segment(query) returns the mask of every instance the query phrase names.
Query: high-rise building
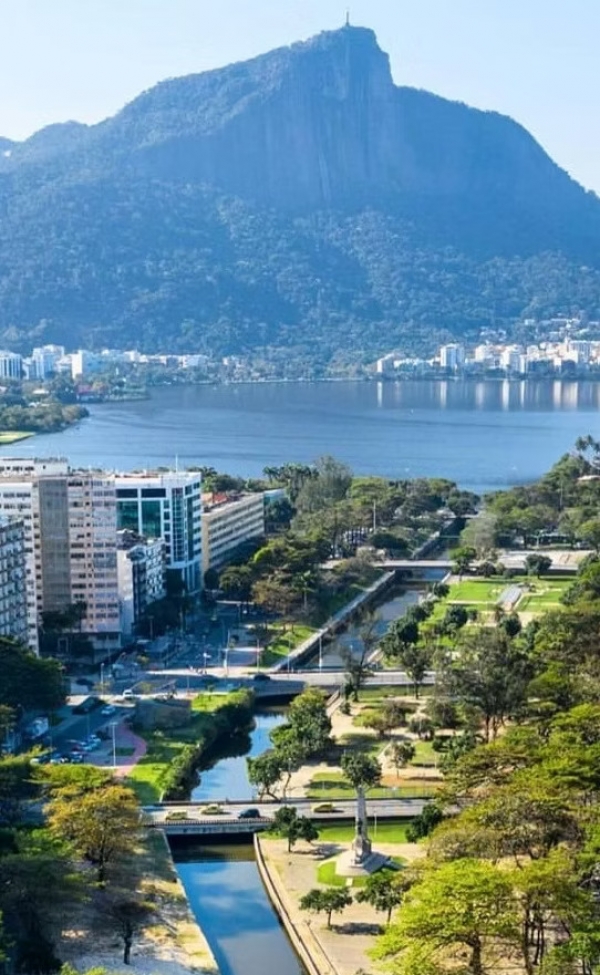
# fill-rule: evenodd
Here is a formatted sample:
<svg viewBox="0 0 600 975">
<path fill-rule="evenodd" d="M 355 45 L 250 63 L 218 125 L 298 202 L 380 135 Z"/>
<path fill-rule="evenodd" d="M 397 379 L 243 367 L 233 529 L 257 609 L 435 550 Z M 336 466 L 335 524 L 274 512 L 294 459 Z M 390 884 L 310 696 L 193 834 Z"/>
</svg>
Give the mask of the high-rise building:
<svg viewBox="0 0 600 975">
<path fill-rule="evenodd" d="M 440 347 L 440 366 L 445 369 L 451 370 L 455 370 L 462 367 L 465 361 L 465 350 L 463 346 L 455 344 L 448 344 Z"/>
<path fill-rule="evenodd" d="M 30 362 L 33 374 L 32 378 L 43 380 L 57 371 L 57 364 L 65 355 L 65 347 L 56 345 L 45 345 L 47 346 L 37 347 L 33 349 Z"/>
<path fill-rule="evenodd" d="M 23 520 L 10 518 L 0 514 L 0 636 L 14 638 L 24 643 L 28 642 L 27 582 L 26 576 L 25 535 Z"/>
<path fill-rule="evenodd" d="M 116 500 L 114 480 L 107 476 L 70 471 L 67 459 L 1 459 L 0 464 L 0 512 L 24 520 L 29 644 L 38 647 L 38 629 L 44 612 L 63 612 L 78 603 L 85 604 L 78 629 L 90 638 L 95 650 L 108 652 L 120 645 L 120 623 L 117 572 L 116 539 Z"/>
<path fill-rule="evenodd" d="M 202 545 L 203 573 L 209 568 L 218 568 L 224 565 L 241 545 L 247 542 L 265 536 L 265 501 L 263 493 L 252 493 L 235 498 L 212 496 L 210 501 L 205 500 L 202 516 Z"/>
<path fill-rule="evenodd" d="M 122 474 L 115 476 L 118 529 L 127 529 L 145 537 L 163 539 L 165 544 L 165 561 L 167 573 L 177 574 L 190 594 L 198 592 L 202 585 L 202 537 L 201 528 L 202 512 L 201 477 L 199 473 L 186 472 L 144 473 Z"/>
<path fill-rule="evenodd" d="M 21 355 L 5 351 L 0 351 L 0 378 L 5 379 L 20 379 L 22 375 L 22 357 Z"/>
<path fill-rule="evenodd" d="M 164 598 L 166 593 L 165 584 L 165 547 L 163 539 L 145 539 L 127 531 L 119 531 L 118 536 L 117 560 L 122 632 L 126 638 L 135 631 L 135 626 L 152 603 Z"/>
</svg>

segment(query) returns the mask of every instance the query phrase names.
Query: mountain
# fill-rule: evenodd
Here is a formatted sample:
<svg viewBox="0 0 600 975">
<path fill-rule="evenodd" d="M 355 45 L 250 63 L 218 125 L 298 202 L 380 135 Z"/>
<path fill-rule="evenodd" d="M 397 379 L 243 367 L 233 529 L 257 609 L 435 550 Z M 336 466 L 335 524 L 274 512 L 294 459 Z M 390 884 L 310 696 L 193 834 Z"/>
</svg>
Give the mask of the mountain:
<svg viewBox="0 0 600 975">
<path fill-rule="evenodd" d="M 142 344 L 145 348 L 276 355 L 323 364 L 340 358 L 368 358 L 393 347 L 424 350 L 443 338 L 473 336 L 483 327 L 510 328 L 518 316 L 533 318 L 580 310 L 600 318 L 600 201 L 561 170 L 530 135 L 513 120 L 393 83 L 389 62 L 370 29 L 346 27 L 226 68 L 163 82 L 138 97 L 114 117 L 91 127 L 72 122 L 45 128 L 21 144 L 0 141 L 0 342 L 18 348 L 44 340 L 92 346 Z"/>
</svg>

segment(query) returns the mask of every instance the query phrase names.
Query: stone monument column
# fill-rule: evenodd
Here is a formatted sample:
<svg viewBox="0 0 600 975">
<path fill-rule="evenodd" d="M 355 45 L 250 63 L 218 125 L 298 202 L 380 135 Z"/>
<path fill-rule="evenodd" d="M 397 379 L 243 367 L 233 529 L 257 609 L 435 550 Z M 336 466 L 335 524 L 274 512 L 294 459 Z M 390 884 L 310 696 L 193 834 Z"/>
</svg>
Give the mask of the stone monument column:
<svg viewBox="0 0 600 975">
<path fill-rule="evenodd" d="M 355 835 L 352 845 L 352 864 L 355 866 L 362 866 L 369 857 L 372 851 L 371 842 L 368 836 L 368 828 L 366 802 L 364 788 L 361 786 L 357 788 L 357 800 L 355 826 Z"/>
</svg>

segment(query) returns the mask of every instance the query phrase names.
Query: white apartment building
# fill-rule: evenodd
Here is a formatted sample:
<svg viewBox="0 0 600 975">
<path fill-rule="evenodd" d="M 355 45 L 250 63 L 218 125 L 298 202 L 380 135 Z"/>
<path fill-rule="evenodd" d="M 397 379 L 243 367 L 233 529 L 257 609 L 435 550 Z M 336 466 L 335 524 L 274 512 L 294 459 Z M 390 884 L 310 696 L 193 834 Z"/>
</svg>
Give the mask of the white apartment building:
<svg viewBox="0 0 600 975">
<path fill-rule="evenodd" d="M 202 561 L 203 573 L 210 568 L 219 568 L 229 560 L 239 546 L 245 542 L 265 536 L 265 502 L 263 493 L 256 493 L 242 496 L 233 500 L 225 498 L 204 504 L 202 520 Z"/>
<path fill-rule="evenodd" d="M 122 632 L 126 638 L 134 634 L 135 626 L 151 604 L 163 598 L 166 594 L 165 583 L 165 545 L 162 539 L 151 540 L 140 538 L 131 532 L 121 531 L 118 535 L 117 563 Z"/>
<path fill-rule="evenodd" d="M 65 357 L 65 347 L 56 345 L 48 345 L 34 348 L 31 355 L 30 362 L 31 378 L 43 380 L 57 372 L 57 368 L 59 361 Z"/>
<path fill-rule="evenodd" d="M 107 651 L 120 646 L 120 631 L 116 547 L 116 498 L 113 479 L 100 475 L 71 472 L 66 459 L 0 459 L 0 513 L 22 519 L 24 523 L 29 644 L 36 650 L 38 646 L 38 630 L 42 612 L 63 611 L 77 602 L 85 602 L 86 610 L 81 622 L 81 632 L 89 636 L 96 651 Z"/>
<path fill-rule="evenodd" d="M 24 522 L 20 519 L 12 519 L 0 514 L 0 636 L 13 638 L 28 644 L 28 623 L 25 538 Z"/>
<path fill-rule="evenodd" d="M 21 355 L 5 351 L 0 351 L 0 379 L 21 379 L 23 370 L 23 361 Z"/>
<path fill-rule="evenodd" d="M 101 372 L 105 364 L 101 356 L 93 352 L 86 350 L 78 350 L 70 355 L 71 375 L 73 379 L 91 375 Z"/>
<path fill-rule="evenodd" d="M 463 346 L 456 344 L 448 344 L 440 347 L 440 364 L 442 368 L 450 370 L 455 370 L 463 366 L 465 362 L 465 350 Z"/>
<path fill-rule="evenodd" d="M 202 510 L 201 475 L 195 472 L 142 473 L 120 474 L 115 477 L 118 528 L 130 530 L 141 536 L 154 539 L 164 539 L 166 571 L 177 573 L 190 594 L 200 591 L 202 584 Z"/>
</svg>

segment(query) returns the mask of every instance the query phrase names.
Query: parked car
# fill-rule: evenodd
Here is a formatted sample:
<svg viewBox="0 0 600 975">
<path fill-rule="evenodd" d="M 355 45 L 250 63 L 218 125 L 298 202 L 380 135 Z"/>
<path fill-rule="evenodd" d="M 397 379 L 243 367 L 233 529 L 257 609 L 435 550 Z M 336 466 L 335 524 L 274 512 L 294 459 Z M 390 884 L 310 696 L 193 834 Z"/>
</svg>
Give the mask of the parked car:
<svg viewBox="0 0 600 975">
<path fill-rule="evenodd" d="M 114 705 L 108 704 L 102 708 L 101 713 L 104 716 L 109 716 L 115 713 L 116 709 Z"/>
<path fill-rule="evenodd" d="M 269 675 L 262 673 L 256 673 L 253 677 L 252 679 L 256 682 L 266 682 L 271 680 L 271 677 Z"/>
<path fill-rule="evenodd" d="M 133 690 L 134 689 L 125 689 L 122 694 L 122 698 L 125 700 L 130 700 L 135 698 L 135 694 Z"/>
<path fill-rule="evenodd" d="M 241 811 L 238 815 L 238 819 L 254 819 L 261 818 L 261 814 L 259 809 L 255 808 L 248 808 Z"/>
</svg>

